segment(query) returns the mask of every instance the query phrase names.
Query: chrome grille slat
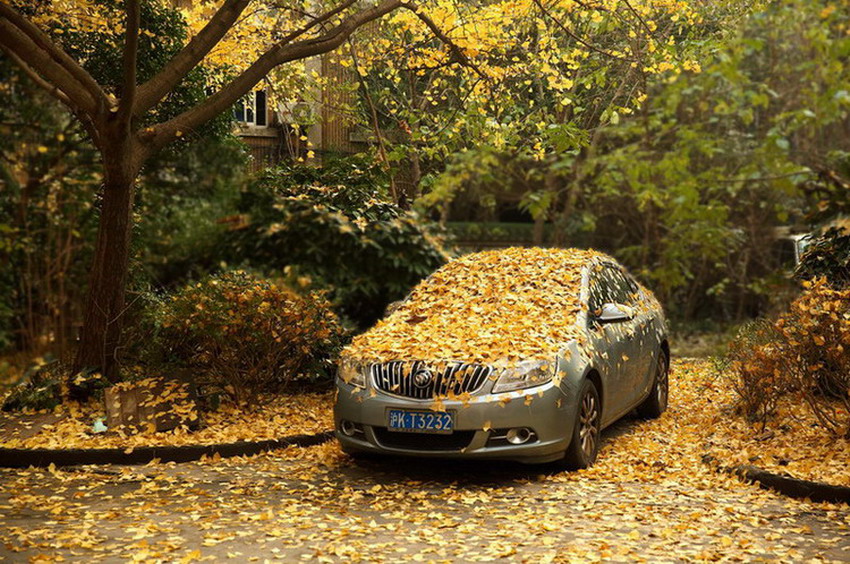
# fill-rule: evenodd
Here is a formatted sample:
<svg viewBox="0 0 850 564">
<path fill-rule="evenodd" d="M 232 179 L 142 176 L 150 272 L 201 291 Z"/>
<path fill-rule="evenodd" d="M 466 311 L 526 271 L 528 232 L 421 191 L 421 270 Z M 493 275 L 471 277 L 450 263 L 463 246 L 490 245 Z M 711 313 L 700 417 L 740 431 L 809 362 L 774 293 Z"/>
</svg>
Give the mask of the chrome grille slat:
<svg viewBox="0 0 850 564">
<path fill-rule="evenodd" d="M 456 361 L 433 363 L 418 360 L 416 361 L 394 361 L 372 365 L 370 371 L 374 385 L 384 393 L 419 400 L 425 400 L 452 395 L 460 395 L 466 393 L 474 393 L 480 390 L 492 372 L 492 367 L 485 365 L 465 363 Z M 422 367 L 431 370 L 433 378 L 427 385 L 417 386 L 414 382 L 414 376 Z"/>
</svg>

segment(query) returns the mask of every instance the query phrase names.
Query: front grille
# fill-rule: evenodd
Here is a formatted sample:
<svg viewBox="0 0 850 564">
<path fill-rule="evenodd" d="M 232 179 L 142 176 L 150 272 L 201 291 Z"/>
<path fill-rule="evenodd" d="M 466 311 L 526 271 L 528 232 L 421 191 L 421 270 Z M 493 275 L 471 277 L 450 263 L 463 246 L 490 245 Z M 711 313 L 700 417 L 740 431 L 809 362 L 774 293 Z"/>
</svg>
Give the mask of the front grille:
<svg viewBox="0 0 850 564">
<path fill-rule="evenodd" d="M 451 434 L 435 434 L 400 432 L 394 432 L 382 427 L 376 427 L 372 429 L 378 442 L 382 446 L 393 448 L 427 451 L 455 451 L 468 447 L 476 431 L 456 431 Z"/>
<path fill-rule="evenodd" d="M 376 387 L 386 393 L 414 399 L 430 399 L 479 391 L 493 370 L 490 366 L 457 362 L 427 363 L 423 361 L 393 361 L 371 366 L 372 379 Z M 431 377 L 423 377 L 426 372 Z"/>
</svg>

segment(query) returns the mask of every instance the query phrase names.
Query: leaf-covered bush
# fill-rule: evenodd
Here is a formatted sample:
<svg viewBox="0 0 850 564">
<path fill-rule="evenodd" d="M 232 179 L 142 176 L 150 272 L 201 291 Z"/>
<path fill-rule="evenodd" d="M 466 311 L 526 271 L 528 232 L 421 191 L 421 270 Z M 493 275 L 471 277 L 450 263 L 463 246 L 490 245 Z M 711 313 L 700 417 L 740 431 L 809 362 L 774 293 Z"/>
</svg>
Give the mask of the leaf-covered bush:
<svg viewBox="0 0 850 564">
<path fill-rule="evenodd" d="M 240 209 L 247 223 L 241 228 L 231 231 L 228 237 L 234 262 L 243 261 L 255 268 L 278 272 L 285 269 L 303 282 L 329 290 L 329 298 L 339 307 L 343 315 L 361 326 L 367 326 L 380 317 L 387 303 L 401 298 L 421 279 L 444 263 L 447 258 L 439 240 L 418 216 L 402 209 L 385 198 L 386 191 L 379 173 L 355 160 L 346 160 L 319 169 L 305 166 L 284 166 L 267 172 L 248 187 L 243 194 Z"/>
<path fill-rule="evenodd" d="M 822 236 L 814 240 L 805 251 L 796 269 L 795 274 L 799 279 L 808 280 L 824 276 L 834 287 L 845 287 L 850 286 L 850 231 L 833 228 L 829 230 Z"/>
<path fill-rule="evenodd" d="M 729 357 L 732 364 L 736 390 L 741 398 L 741 407 L 749 417 L 766 421 L 780 401 L 805 401 L 818 422 L 837 435 L 850 436 L 850 288 L 838 289 L 831 287 L 824 277 L 804 284 L 805 290 L 774 323 L 761 322 L 743 331 L 731 346 Z"/>
<path fill-rule="evenodd" d="M 318 293 L 302 296 L 288 289 L 240 271 L 210 277 L 157 300 L 146 312 L 146 324 L 151 328 L 149 341 L 154 344 L 145 356 L 150 366 L 172 367 L 201 385 L 217 387 L 241 405 L 255 401 L 260 394 L 276 392 L 297 380 L 326 376 L 340 347 L 343 332 L 328 302 Z"/>
</svg>

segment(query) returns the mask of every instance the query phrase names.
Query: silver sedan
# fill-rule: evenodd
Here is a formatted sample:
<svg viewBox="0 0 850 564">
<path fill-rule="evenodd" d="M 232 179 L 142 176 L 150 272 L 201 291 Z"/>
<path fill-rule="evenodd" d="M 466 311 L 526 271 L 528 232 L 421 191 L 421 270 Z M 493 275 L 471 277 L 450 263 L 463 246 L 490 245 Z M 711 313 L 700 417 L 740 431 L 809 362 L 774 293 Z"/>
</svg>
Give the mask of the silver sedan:
<svg viewBox="0 0 850 564">
<path fill-rule="evenodd" d="M 655 297 L 613 259 L 600 253 L 576 252 L 577 267 L 564 274 L 578 278 L 564 287 L 575 293 L 575 311 L 569 315 L 572 339 L 558 344 L 550 358 L 521 360 L 509 366 L 465 359 L 442 361 L 412 357 L 370 362 L 351 352 L 344 354 L 339 366 L 334 414 L 337 438 L 348 454 L 379 453 L 407 456 L 482 459 L 506 459 L 532 463 L 559 461 L 569 468 L 586 468 L 594 463 L 600 444 L 600 431 L 634 409 L 643 417 L 658 417 L 667 409 L 669 349 L 665 316 Z M 428 279 L 406 301 L 430 300 Z M 474 302 L 479 294 L 473 292 L 468 299 Z M 541 262 L 536 250 L 535 265 Z"/>
</svg>

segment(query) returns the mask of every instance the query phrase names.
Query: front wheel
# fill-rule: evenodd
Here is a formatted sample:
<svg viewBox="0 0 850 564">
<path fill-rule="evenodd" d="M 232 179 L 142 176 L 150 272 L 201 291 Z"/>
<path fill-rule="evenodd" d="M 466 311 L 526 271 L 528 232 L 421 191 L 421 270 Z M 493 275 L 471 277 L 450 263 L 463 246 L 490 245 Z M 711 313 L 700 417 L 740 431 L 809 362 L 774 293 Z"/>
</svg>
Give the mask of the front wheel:
<svg viewBox="0 0 850 564">
<path fill-rule="evenodd" d="M 654 378 L 653 385 L 649 395 L 637 408 L 638 413 L 641 417 L 650 419 L 659 417 L 666 409 L 668 404 L 669 388 L 669 360 L 666 353 L 663 349 L 659 351 L 655 377 Z"/>
<path fill-rule="evenodd" d="M 573 469 L 581 469 L 590 467 L 595 461 L 598 453 L 601 431 L 601 406 L 597 389 L 591 380 L 585 380 L 578 396 L 579 400 L 575 423 L 570 444 L 565 453 L 563 463 L 566 468 Z"/>
</svg>

